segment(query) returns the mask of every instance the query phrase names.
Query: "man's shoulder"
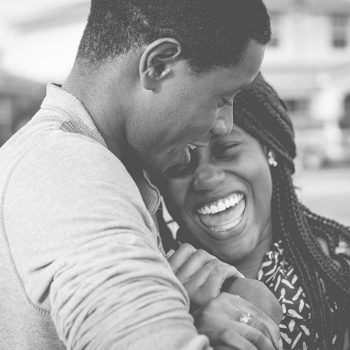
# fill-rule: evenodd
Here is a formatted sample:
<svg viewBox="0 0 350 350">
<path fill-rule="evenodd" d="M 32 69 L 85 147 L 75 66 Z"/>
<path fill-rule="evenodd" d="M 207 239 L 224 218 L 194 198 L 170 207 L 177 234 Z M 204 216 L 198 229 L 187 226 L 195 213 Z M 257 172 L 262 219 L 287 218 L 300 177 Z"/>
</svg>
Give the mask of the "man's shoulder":
<svg viewBox="0 0 350 350">
<path fill-rule="evenodd" d="M 65 179 L 71 183 L 87 181 L 106 182 L 116 181 L 121 185 L 132 188 L 137 186 L 122 162 L 105 146 L 97 141 L 89 137 L 82 134 L 64 131 L 58 127 L 46 128 L 32 132 L 35 127 L 28 125 L 28 129 L 20 132 L 1 153 L 0 157 L 3 161 L 4 169 L 3 176 L 12 182 L 17 179 L 16 183 L 27 183 L 31 178 L 34 183 L 38 178 L 42 184 L 46 182 L 49 186 L 54 181 L 58 181 L 62 182 Z"/>
<path fill-rule="evenodd" d="M 53 175 L 60 173 L 67 173 L 71 177 L 79 177 L 87 179 L 91 177 L 97 177 L 108 180 L 108 178 L 117 178 L 128 182 L 133 181 L 130 175 L 121 160 L 113 154 L 110 150 L 100 143 L 89 137 L 78 133 L 70 133 L 60 130 L 56 130 L 44 138 L 32 151 L 28 153 L 23 161 L 28 167 L 39 169 L 43 168 L 47 172 Z"/>
</svg>

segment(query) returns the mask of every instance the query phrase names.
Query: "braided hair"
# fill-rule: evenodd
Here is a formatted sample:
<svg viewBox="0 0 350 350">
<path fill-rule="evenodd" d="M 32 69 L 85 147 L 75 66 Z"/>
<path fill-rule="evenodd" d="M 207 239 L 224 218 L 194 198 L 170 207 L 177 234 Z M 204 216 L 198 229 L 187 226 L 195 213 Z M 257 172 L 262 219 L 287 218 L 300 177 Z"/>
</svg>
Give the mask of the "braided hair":
<svg viewBox="0 0 350 350">
<path fill-rule="evenodd" d="M 278 166 L 271 168 L 273 187 L 272 204 L 272 222 L 274 238 L 282 240 L 284 244 L 286 256 L 296 269 L 310 304 L 312 318 L 310 331 L 315 335 L 322 335 L 321 340 L 323 349 L 331 349 L 335 325 L 328 310 L 326 297 L 322 289 L 322 282 L 319 277 L 325 282 L 327 293 L 331 293 L 334 298 L 341 301 L 340 306 L 344 311 L 344 318 L 349 317 L 350 291 L 350 272 L 349 257 L 335 252 L 340 240 L 350 240 L 350 230 L 335 221 L 316 215 L 299 201 L 292 180 L 292 176 L 295 171 L 294 160 L 296 153 L 296 149 L 293 126 L 285 105 L 276 92 L 264 79 L 260 73 L 252 84 L 246 89 L 237 95 L 234 105 L 233 122 L 251 135 L 275 154 Z M 324 253 L 317 238 L 322 238 L 327 242 L 330 252 L 330 257 Z"/>
</svg>

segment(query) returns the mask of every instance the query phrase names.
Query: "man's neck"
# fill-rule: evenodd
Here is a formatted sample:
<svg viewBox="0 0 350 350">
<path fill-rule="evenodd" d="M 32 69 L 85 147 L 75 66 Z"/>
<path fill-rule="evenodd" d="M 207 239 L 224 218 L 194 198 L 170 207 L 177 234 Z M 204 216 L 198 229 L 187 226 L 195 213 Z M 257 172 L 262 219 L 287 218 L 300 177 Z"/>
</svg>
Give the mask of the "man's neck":
<svg viewBox="0 0 350 350">
<path fill-rule="evenodd" d="M 108 99 L 108 93 L 103 93 L 103 84 L 99 84 L 98 79 L 86 79 L 73 68 L 72 72 L 62 86 L 63 89 L 77 98 L 83 105 L 94 122 L 97 129 L 103 138 L 109 150 L 124 163 L 126 156 L 126 143 L 123 122 L 123 117 L 121 113 L 118 113 L 118 108 L 112 109 L 107 107 L 111 105 Z"/>
</svg>

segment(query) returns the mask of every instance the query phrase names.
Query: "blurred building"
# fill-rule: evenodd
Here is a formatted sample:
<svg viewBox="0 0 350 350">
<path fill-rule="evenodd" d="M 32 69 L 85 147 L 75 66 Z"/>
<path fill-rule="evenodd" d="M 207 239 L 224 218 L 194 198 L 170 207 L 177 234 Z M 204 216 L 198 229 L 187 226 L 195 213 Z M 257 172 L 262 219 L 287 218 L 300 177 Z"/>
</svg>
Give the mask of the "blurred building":
<svg viewBox="0 0 350 350">
<path fill-rule="evenodd" d="M 45 85 L 40 83 L 13 76 L 0 70 L 0 146 L 17 130 L 32 117 L 39 107 L 45 92 Z"/>
<path fill-rule="evenodd" d="M 0 146 L 19 128 L 31 118 L 39 108 L 45 93 L 45 86 L 48 81 L 62 83 L 73 63 L 76 52 L 89 9 L 89 0 L 64 0 L 49 2 L 45 0 L 30 0 L 30 7 L 24 0 L 13 0 L 9 2 L 0 3 Z"/>
<path fill-rule="evenodd" d="M 286 102 L 296 125 L 299 147 L 310 162 L 319 162 L 323 159 L 341 159 L 348 156 L 349 150 L 350 106 L 350 0 L 265 0 L 271 16 L 273 38 L 266 53 L 263 71 L 266 77 L 279 92 Z"/>
<path fill-rule="evenodd" d="M 65 78 L 71 69 L 88 14 L 90 2 L 89 0 L 61 0 L 57 1 L 37 0 L 30 0 L 30 5 L 24 0 L 11 0 L 11 2 L 0 3 L 0 51 L 2 51 L 2 57 L 0 64 L 5 70 L 15 75 L 42 82 L 53 81 L 61 83 Z"/>
<path fill-rule="evenodd" d="M 271 14 L 273 35 L 272 41 L 267 50 L 263 67 L 263 73 L 286 101 L 297 129 L 297 140 L 301 162 L 308 166 L 319 166 L 326 160 L 350 158 L 350 0 L 264 0 Z M 38 106 L 43 94 L 42 85 L 39 89 L 36 81 L 44 84 L 48 81 L 61 83 L 67 75 L 72 65 L 89 10 L 89 0 L 63 0 L 57 1 L 31 0 L 31 6 L 23 6 L 25 0 L 13 0 L 0 5 L 0 111 L 0 143 L 26 119 L 19 116 L 21 111 L 27 118 Z M 23 77 L 22 81 L 18 78 L 14 78 L 14 87 L 10 93 L 6 90 L 12 75 Z M 29 98 L 32 102 L 26 111 L 21 107 Z M 32 88 L 28 88 L 29 80 L 33 81 Z M 10 74 L 1 73 L 1 67 L 5 71 Z"/>
</svg>

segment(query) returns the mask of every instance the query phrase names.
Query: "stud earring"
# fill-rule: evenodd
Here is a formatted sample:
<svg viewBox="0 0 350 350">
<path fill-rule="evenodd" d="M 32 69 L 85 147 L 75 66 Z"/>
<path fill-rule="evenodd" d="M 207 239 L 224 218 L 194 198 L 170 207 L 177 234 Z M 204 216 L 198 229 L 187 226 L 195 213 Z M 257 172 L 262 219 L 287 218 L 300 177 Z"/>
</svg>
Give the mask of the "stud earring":
<svg viewBox="0 0 350 350">
<path fill-rule="evenodd" d="M 278 162 L 276 161 L 276 157 L 274 152 L 272 151 L 268 151 L 267 155 L 267 159 L 268 163 L 271 167 L 276 167 L 278 166 Z"/>
</svg>

